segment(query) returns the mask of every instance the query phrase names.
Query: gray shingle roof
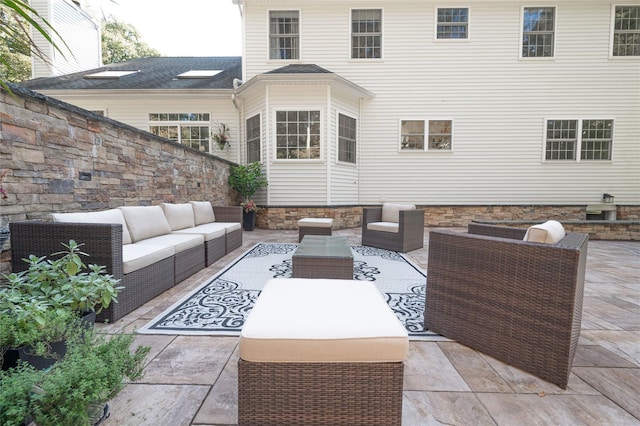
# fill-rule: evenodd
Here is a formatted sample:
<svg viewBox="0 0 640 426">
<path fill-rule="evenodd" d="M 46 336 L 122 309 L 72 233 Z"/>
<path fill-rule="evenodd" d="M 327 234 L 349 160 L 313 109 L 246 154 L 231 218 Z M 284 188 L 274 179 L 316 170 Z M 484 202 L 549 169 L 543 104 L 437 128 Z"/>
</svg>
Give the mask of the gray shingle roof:
<svg viewBox="0 0 640 426">
<path fill-rule="evenodd" d="M 60 76 L 30 80 L 18 84 L 32 90 L 56 90 L 60 89 L 79 90 L 128 90 L 161 89 L 165 90 L 204 89 L 232 89 L 234 78 L 240 79 L 242 74 L 241 57 L 146 57 L 115 64 L 110 64 L 96 69 Z M 86 79 L 85 75 L 108 70 L 139 70 L 139 72 L 114 79 Z M 224 70 L 212 78 L 178 79 L 177 75 L 192 70 Z"/>
<path fill-rule="evenodd" d="M 286 66 L 266 72 L 265 74 L 285 74 L 289 73 L 301 74 L 310 73 L 308 74 L 317 73 L 333 73 L 315 64 L 291 64 Z"/>
</svg>

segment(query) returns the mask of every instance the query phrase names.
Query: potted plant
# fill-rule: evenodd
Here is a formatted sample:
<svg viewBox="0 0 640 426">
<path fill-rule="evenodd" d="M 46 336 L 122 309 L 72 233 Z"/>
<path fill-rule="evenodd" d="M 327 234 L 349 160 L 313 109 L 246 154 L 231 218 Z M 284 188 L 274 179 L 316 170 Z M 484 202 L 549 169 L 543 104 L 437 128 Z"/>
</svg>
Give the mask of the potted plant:
<svg viewBox="0 0 640 426">
<path fill-rule="evenodd" d="M 85 266 L 79 255 L 88 255 L 80 250 L 81 245 L 72 240 L 67 244 L 61 244 L 67 249 L 51 256 L 63 255 L 54 260 L 31 255 L 25 261 L 30 264 L 26 271 L 5 275 L 8 285 L 0 287 L 0 322 L 6 322 L 7 317 L 12 321 L 0 335 L 0 346 L 3 354 L 12 349 L 18 350 L 21 359 L 27 360 L 40 368 L 47 368 L 65 355 L 67 336 L 70 328 L 74 328 L 78 322 L 86 329 L 92 327 L 96 313 L 116 301 L 117 292 L 122 288 L 117 286 L 118 280 L 104 271 L 105 267 L 94 265 Z"/>
<path fill-rule="evenodd" d="M 216 130 L 212 132 L 212 138 L 220 150 L 226 150 L 230 145 L 229 139 L 228 141 L 230 129 L 226 124 L 222 123 L 218 123 Z"/>
<path fill-rule="evenodd" d="M 132 351 L 133 335 L 128 335 L 121 332 L 109 337 L 98 335 L 81 327 L 76 327 L 75 332 L 70 335 L 67 355 L 50 369 L 37 371 L 23 363 L 13 369 L 0 373 L 0 424 L 21 424 L 24 419 L 33 419 L 38 426 L 59 425 L 94 425 L 102 421 L 109 413 L 107 402 L 120 392 L 125 385 L 125 381 L 135 381 L 142 377 L 145 358 L 149 351 L 149 347 L 139 346 Z"/>
<path fill-rule="evenodd" d="M 243 226 L 245 231 L 253 231 L 255 224 L 255 215 L 257 207 L 252 198 L 257 191 L 268 185 L 267 179 L 262 174 L 261 166 L 259 162 L 255 162 L 245 165 L 231 166 L 230 174 L 228 182 L 231 187 L 240 193 L 242 200 L 241 206 L 243 207 Z"/>
</svg>

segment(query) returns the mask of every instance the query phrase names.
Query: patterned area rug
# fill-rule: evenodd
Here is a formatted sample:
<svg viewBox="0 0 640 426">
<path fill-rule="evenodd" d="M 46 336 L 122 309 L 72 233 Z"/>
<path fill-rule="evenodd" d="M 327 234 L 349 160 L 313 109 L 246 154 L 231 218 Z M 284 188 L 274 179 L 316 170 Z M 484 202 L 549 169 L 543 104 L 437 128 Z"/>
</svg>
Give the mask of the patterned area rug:
<svg viewBox="0 0 640 426">
<path fill-rule="evenodd" d="M 202 335 L 239 335 L 246 318 L 265 283 L 272 278 L 291 278 L 291 258 L 298 244 L 269 243 L 259 243 L 210 279 L 140 329 L 137 333 L 152 334 Z M 411 340 L 440 340 L 445 339 L 437 334 L 422 330 L 426 278 L 425 274 L 419 267 L 399 253 L 365 246 L 351 246 L 354 259 L 354 279 L 374 282 L 409 333 Z"/>
</svg>

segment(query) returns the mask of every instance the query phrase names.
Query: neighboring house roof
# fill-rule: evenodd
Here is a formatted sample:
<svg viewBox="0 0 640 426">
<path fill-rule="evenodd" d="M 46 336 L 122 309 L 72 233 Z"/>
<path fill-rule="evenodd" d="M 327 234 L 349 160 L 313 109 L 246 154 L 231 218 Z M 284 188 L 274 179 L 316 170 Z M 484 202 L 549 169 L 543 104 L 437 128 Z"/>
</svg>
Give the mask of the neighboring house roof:
<svg viewBox="0 0 640 426">
<path fill-rule="evenodd" d="M 21 86 L 37 91 L 62 89 L 75 90 L 142 90 L 146 89 L 151 90 L 161 89 L 166 90 L 205 89 L 233 89 L 233 80 L 242 78 L 242 57 L 147 57 L 109 65 L 94 69 L 66 75 L 30 80 L 20 83 Z M 211 77 L 179 78 L 180 74 L 194 70 L 220 70 L 221 72 Z M 103 71 L 137 71 L 118 78 L 87 78 L 88 75 L 99 73 Z"/>
</svg>

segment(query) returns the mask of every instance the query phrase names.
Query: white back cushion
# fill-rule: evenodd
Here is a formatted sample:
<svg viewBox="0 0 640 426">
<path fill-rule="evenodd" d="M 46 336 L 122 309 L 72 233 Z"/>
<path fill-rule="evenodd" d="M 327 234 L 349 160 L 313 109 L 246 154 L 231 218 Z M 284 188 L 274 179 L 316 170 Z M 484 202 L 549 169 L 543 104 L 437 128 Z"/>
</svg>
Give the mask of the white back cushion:
<svg viewBox="0 0 640 426">
<path fill-rule="evenodd" d="M 163 203 L 161 206 L 170 226 L 173 231 L 187 228 L 195 226 L 195 221 L 193 208 L 190 203 L 173 204 L 169 203 Z"/>
<path fill-rule="evenodd" d="M 210 202 L 206 201 L 190 201 L 193 208 L 195 220 L 195 224 L 198 225 L 210 223 L 215 221 L 215 217 L 214 213 L 213 208 Z"/>
<path fill-rule="evenodd" d="M 552 244 L 556 243 L 566 236 L 565 231 L 560 221 L 550 220 L 542 224 L 534 225 L 528 228 L 523 240 L 530 242 L 547 243 Z"/>
<path fill-rule="evenodd" d="M 124 244 L 130 244 L 132 241 L 125 219 L 121 210 L 117 209 L 110 209 L 110 210 L 90 212 L 58 213 L 51 214 L 53 222 L 68 223 L 90 223 L 113 224 L 121 224 L 123 229 L 122 238 Z"/>
<path fill-rule="evenodd" d="M 388 203 L 384 203 L 382 207 L 382 222 L 388 222 L 399 223 L 399 210 L 415 210 L 415 205 L 411 204 L 402 204 Z"/>
<path fill-rule="evenodd" d="M 120 208 L 125 218 L 133 242 L 140 241 L 149 238 L 170 233 L 171 228 L 160 206 L 125 206 Z"/>
</svg>

